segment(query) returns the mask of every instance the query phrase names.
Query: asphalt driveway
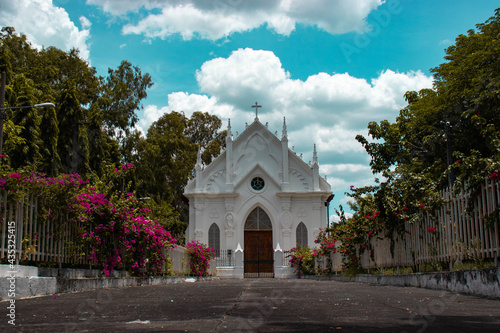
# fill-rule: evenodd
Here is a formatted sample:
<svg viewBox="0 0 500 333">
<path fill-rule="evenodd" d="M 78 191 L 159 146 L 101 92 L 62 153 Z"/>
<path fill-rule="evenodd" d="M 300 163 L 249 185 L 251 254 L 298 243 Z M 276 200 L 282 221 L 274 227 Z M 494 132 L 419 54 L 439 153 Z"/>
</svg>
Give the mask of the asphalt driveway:
<svg viewBox="0 0 500 333">
<path fill-rule="evenodd" d="M 209 332 L 440 332 L 500 332 L 500 301 L 439 291 L 407 287 L 407 288 L 343 282 L 306 280 L 246 279 L 242 280 L 217 280 L 208 282 L 184 283 L 111 289 L 56 295 L 15 301 L 15 326 L 8 324 L 8 302 L 0 302 L 0 331 L 5 332 Z"/>
</svg>

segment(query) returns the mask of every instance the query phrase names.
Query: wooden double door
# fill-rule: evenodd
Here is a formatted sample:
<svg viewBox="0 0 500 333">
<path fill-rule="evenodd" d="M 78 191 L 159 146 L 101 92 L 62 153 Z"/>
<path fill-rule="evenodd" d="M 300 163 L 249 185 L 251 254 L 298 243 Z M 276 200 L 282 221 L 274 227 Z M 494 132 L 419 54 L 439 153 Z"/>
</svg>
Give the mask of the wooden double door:
<svg viewBox="0 0 500 333">
<path fill-rule="evenodd" d="M 274 258 L 272 230 L 272 226 L 268 216 L 261 208 L 256 208 L 249 216 L 245 224 L 244 239 L 244 273 L 245 277 L 251 278 L 266 277 L 270 278 L 274 277 Z"/>
</svg>

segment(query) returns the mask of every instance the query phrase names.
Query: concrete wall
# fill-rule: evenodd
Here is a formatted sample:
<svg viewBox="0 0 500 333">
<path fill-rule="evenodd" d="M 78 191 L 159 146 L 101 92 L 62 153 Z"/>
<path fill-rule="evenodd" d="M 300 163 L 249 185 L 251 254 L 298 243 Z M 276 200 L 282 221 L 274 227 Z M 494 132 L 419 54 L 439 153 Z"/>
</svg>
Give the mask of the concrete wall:
<svg viewBox="0 0 500 333">
<path fill-rule="evenodd" d="M 189 275 L 190 271 L 189 262 L 189 257 L 186 251 L 186 247 L 178 246 L 168 251 L 168 255 L 171 260 L 171 271 L 174 276 L 185 276 Z M 217 264 L 215 259 L 211 259 L 209 262 L 210 268 L 209 266 L 208 273 L 209 275 L 216 276 L 217 274 Z"/>
<path fill-rule="evenodd" d="M 182 282 L 186 281 L 186 276 L 166 277 L 130 277 L 127 272 L 118 271 L 114 271 L 114 276 L 106 277 L 102 277 L 101 270 L 71 269 L 41 268 L 29 266 L 16 265 L 12 270 L 9 265 L 0 265 L 0 301 L 12 299 L 17 299 L 48 295 L 53 295 L 59 293 L 93 290 L 103 288 L 130 287 L 130 286 L 151 285 Z M 194 277 L 195 280 L 213 279 L 212 277 L 202 278 L 198 277 Z M 46 276 L 37 276 L 42 274 Z"/>
<path fill-rule="evenodd" d="M 341 281 L 348 281 L 398 286 L 406 287 L 407 286 L 449 291 L 462 294 L 466 294 L 486 297 L 491 298 L 500 298 L 500 268 L 489 268 L 487 269 L 445 272 L 423 273 L 392 275 L 357 275 L 352 277 L 339 275 L 324 277 L 326 279 Z M 316 277 L 307 277 L 310 278 L 318 278 Z"/>
<path fill-rule="evenodd" d="M 178 276 L 182 276 L 189 275 L 189 258 L 186 252 L 186 248 L 184 247 L 178 246 L 168 251 L 168 255 L 171 260 L 171 270 L 173 275 Z"/>
</svg>

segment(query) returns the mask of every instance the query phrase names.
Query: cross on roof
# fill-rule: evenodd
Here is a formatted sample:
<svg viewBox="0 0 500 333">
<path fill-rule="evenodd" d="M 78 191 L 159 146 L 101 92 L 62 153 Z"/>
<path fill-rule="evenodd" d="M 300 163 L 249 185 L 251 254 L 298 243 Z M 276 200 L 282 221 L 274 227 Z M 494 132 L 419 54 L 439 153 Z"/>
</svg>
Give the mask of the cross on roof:
<svg viewBox="0 0 500 333">
<path fill-rule="evenodd" d="M 254 105 L 250 107 L 255 108 L 256 115 L 255 119 L 257 122 L 258 118 L 258 108 L 259 108 L 263 107 L 259 105 L 258 104 L 256 101 L 255 105 Z"/>
</svg>

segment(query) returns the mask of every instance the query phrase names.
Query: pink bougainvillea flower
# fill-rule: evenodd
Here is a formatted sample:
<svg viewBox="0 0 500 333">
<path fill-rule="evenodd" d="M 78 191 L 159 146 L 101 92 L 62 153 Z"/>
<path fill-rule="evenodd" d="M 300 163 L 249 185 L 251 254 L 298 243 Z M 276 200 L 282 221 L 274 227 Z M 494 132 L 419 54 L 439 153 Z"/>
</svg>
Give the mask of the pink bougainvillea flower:
<svg viewBox="0 0 500 333">
<path fill-rule="evenodd" d="M 500 179 L 500 172 L 495 172 L 490 175 L 490 180 L 493 180 Z"/>
</svg>

